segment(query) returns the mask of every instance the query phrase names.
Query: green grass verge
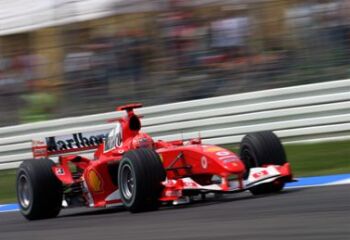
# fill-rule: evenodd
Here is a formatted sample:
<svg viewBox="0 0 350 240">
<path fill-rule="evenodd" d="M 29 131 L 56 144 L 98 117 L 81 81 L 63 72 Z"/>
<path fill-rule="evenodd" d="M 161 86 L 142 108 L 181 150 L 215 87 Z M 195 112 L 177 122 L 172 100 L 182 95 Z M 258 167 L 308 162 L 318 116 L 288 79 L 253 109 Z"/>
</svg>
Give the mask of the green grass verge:
<svg viewBox="0 0 350 240">
<path fill-rule="evenodd" d="M 294 144 L 284 145 L 288 160 L 291 164 L 293 172 L 295 177 L 310 176 L 315 176 L 337 174 L 346 173 L 350 173 L 350 141 L 341 141 L 337 142 L 316 143 L 310 144 Z M 237 146 L 227 145 L 223 146 L 234 151 L 237 152 L 238 150 Z"/>
<path fill-rule="evenodd" d="M 3 170 L 5 171 L 0 171 L 0 204 L 3 203 L 9 203 L 14 202 L 16 201 L 16 197 L 15 182 L 16 170 Z"/>
<path fill-rule="evenodd" d="M 350 173 L 350 141 L 344 141 L 340 142 L 333 142 L 313 144 L 295 145 L 289 145 L 285 146 L 288 159 L 291 164 L 295 176 L 316 176 L 325 175 L 346 173 Z"/>
<path fill-rule="evenodd" d="M 341 142 L 318 143 L 314 144 L 290 145 L 285 146 L 288 159 L 292 166 L 293 172 L 296 177 L 307 176 L 313 176 L 346 173 L 350 173 L 350 141 L 345 141 Z M 0 203 L 16 202 L 15 191 L 15 170 L 8 170 L 4 171 L 0 171 Z M 231 145 L 232 146 L 223 146 L 237 152 L 237 148 Z"/>
</svg>

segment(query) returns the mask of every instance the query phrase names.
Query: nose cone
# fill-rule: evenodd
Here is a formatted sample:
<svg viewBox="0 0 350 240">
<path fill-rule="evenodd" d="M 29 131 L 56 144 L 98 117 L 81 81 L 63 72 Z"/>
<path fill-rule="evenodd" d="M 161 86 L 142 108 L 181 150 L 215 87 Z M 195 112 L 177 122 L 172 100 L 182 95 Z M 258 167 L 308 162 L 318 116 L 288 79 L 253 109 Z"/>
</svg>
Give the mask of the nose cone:
<svg viewBox="0 0 350 240">
<path fill-rule="evenodd" d="M 236 175 L 244 174 L 246 170 L 244 164 L 236 154 L 228 150 L 217 146 L 209 145 L 202 145 L 201 149 L 203 149 L 201 153 L 209 159 L 211 159 L 212 163 L 214 163 L 216 169 L 226 174 L 238 174 Z"/>
<path fill-rule="evenodd" d="M 225 159 L 226 160 L 221 160 L 224 167 L 224 168 L 230 172 L 238 174 L 245 172 L 245 167 L 243 163 L 239 158 L 235 156 L 236 157 Z"/>
</svg>

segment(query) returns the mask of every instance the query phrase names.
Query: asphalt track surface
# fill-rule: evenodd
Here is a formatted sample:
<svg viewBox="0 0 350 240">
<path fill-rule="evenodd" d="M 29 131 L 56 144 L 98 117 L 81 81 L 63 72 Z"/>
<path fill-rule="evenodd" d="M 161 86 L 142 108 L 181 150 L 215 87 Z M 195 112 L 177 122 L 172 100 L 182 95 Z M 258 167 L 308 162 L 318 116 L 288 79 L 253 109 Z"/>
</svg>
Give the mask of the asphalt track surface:
<svg viewBox="0 0 350 240">
<path fill-rule="evenodd" d="M 0 213 L 0 240 L 20 240 L 33 239 L 38 240 L 87 239 L 102 240 L 106 239 L 121 240 L 132 240 L 136 239 L 149 240 L 174 240 L 178 239 L 201 240 L 237 239 L 241 240 L 254 239 L 288 239 L 293 240 L 302 239 L 333 240 L 337 239 L 344 240 L 350 239 L 350 185 L 286 190 L 279 194 L 253 197 L 248 193 L 236 194 L 221 200 L 210 200 L 185 206 L 165 207 L 157 211 L 136 214 L 132 214 L 120 208 L 96 210 L 81 208 L 68 210 L 63 210 L 58 218 L 46 220 L 28 222 L 18 212 Z"/>
</svg>

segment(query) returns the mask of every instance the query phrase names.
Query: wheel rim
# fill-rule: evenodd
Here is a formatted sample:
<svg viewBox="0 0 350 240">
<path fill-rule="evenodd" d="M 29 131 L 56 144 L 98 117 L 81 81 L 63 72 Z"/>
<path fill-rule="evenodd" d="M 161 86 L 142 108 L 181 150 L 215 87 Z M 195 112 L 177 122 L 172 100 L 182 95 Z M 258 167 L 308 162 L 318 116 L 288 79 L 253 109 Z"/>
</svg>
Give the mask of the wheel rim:
<svg viewBox="0 0 350 240">
<path fill-rule="evenodd" d="M 133 197 L 135 186 L 134 179 L 134 175 L 132 170 L 130 166 L 126 164 L 123 167 L 122 165 L 121 176 L 121 190 L 124 197 L 128 200 L 129 200 Z"/>
<path fill-rule="evenodd" d="M 32 198 L 32 192 L 30 184 L 26 175 L 21 175 L 19 179 L 18 188 L 18 195 L 20 204 L 23 208 L 27 208 L 30 206 Z"/>
</svg>

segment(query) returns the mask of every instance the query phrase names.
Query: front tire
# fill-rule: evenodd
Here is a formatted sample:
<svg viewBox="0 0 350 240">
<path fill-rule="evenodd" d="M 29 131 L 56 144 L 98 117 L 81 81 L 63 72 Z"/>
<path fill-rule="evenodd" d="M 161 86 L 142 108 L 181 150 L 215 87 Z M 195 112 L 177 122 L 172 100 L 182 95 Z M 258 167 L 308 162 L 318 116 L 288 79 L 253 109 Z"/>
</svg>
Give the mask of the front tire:
<svg viewBox="0 0 350 240">
<path fill-rule="evenodd" d="M 16 183 L 17 197 L 18 202 L 22 215 L 29 220 L 43 219 L 56 217 L 59 213 L 61 209 L 63 196 L 62 185 L 61 183 L 53 173 L 52 168 L 55 164 L 51 159 L 32 159 L 31 160 L 27 160 L 22 163 L 17 171 Z"/>
<path fill-rule="evenodd" d="M 281 166 L 288 162 L 287 161 L 285 151 L 281 142 L 277 136 L 273 132 L 269 131 L 262 132 L 252 133 L 245 136 L 242 140 L 240 148 L 240 158 L 244 163 L 247 170 L 245 177 L 246 179 L 249 175 L 249 170 L 254 167 L 261 167 L 269 165 L 279 165 Z M 281 191 L 284 187 L 284 181 L 280 180 L 275 180 L 277 181 L 256 186 L 249 189 L 251 193 L 255 195 L 271 193 L 275 193 Z"/>
<path fill-rule="evenodd" d="M 134 213 L 137 212 L 156 210 L 159 205 L 159 198 L 163 188 L 161 182 L 165 180 L 166 174 L 159 156 L 155 151 L 148 149 L 137 149 L 126 153 L 120 163 L 118 171 L 118 183 L 122 201 L 128 210 Z"/>
</svg>

